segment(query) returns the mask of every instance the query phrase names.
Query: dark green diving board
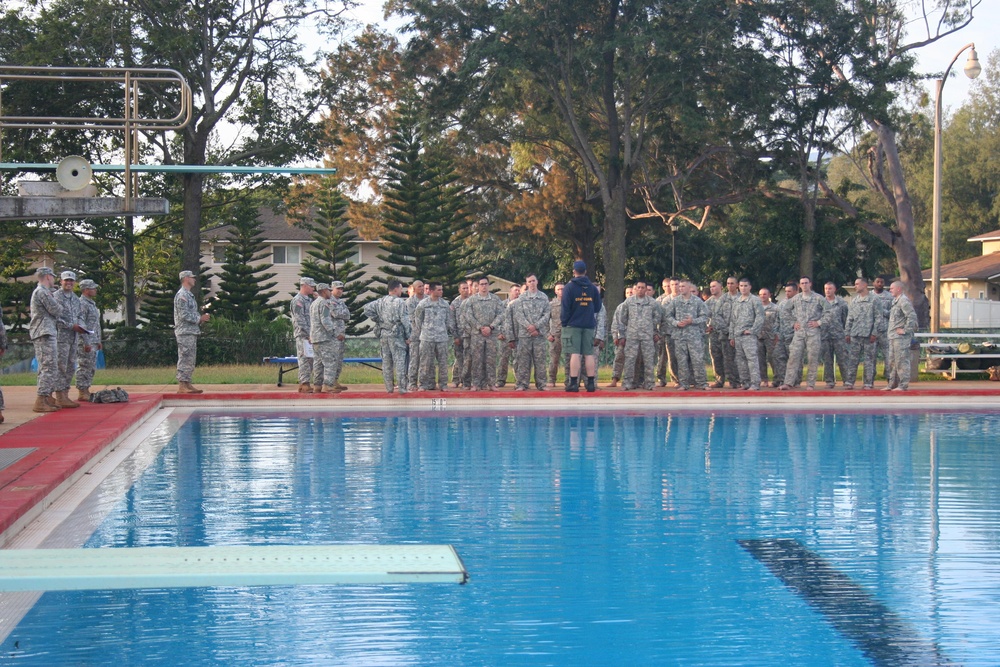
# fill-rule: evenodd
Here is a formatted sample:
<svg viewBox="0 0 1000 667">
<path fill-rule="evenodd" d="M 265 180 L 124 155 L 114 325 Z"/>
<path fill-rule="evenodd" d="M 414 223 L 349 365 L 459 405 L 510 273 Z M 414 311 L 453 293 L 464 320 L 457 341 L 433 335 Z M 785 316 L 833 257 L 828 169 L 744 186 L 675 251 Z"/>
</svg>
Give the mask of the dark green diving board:
<svg viewBox="0 0 1000 667">
<path fill-rule="evenodd" d="M 385 584 L 410 583 L 466 583 L 468 575 L 458 554 L 451 545 L 322 545 L 318 546 L 242 546 L 0 550 L 0 591 L 106 590 L 111 589 L 286 585 Z"/>
</svg>

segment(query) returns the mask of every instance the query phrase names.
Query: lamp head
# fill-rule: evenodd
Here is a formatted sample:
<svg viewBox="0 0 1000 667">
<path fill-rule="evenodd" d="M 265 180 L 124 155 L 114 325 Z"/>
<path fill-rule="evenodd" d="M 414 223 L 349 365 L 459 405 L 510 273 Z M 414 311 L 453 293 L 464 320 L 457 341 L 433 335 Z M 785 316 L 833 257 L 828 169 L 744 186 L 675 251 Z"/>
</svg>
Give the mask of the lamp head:
<svg viewBox="0 0 1000 667">
<path fill-rule="evenodd" d="M 964 67 L 964 72 L 969 79 L 976 79 L 982 70 L 975 47 L 972 47 L 970 54 Z"/>
</svg>

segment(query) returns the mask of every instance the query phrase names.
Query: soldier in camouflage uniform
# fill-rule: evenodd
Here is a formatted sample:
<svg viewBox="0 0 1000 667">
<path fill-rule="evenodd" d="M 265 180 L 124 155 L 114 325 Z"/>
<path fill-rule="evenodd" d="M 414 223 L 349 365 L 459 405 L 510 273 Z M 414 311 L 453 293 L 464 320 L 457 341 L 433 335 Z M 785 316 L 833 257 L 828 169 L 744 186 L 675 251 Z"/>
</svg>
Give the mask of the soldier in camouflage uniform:
<svg viewBox="0 0 1000 667">
<path fill-rule="evenodd" d="M 657 348 L 657 386 L 666 386 L 668 371 L 670 382 L 679 386 L 677 363 L 675 357 L 672 336 L 674 328 L 665 324 L 662 332 L 663 344 Z M 663 279 L 661 286 L 664 292 L 657 300 L 664 309 L 669 301 L 679 295 L 679 280 L 674 277 Z"/>
<path fill-rule="evenodd" d="M 79 334 L 78 351 L 78 367 L 76 375 L 76 385 L 78 392 L 77 401 L 90 401 L 89 389 L 92 385 L 96 367 L 97 354 L 102 348 L 102 331 L 100 317 L 100 312 L 94 301 L 99 286 L 93 280 L 85 279 L 78 284 L 81 290 L 79 324 L 84 331 Z"/>
<path fill-rule="evenodd" d="M 758 354 L 762 383 L 767 385 L 768 374 L 767 369 L 769 364 L 772 371 L 773 382 L 769 386 L 778 386 L 783 380 L 785 369 L 784 348 L 779 329 L 778 308 L 771 298 L 771 293 L 769 289 L 763 288 L 758 292 L 764 309 L 764 324 L 758 337 Z"/>
<path fill-rule="evenodd" d="M 621 323 L 624 328 L 624 342 L 625 362 L 623 385 L 623 390 L 630 390 L 636 388 L 637 355 L 641 353 L 643 360 L 641 367 L 643 371 L 642 387 L 651 391 L 655 385 L 655 346 L 660 340 L 659 332 L 663 321 L 663 311 L 659 303 L 646 293 L 646 284 L 638 280 L 633 289 L 633 295 L 619 306 L 622 310 Z"/>
<path fill-rule="evenodd" d="M 564 375 L 568 383 L 569 371 L 569 363 L 568 356 L 564 357 L 562 353 L 561 328 L 561 295 L 564 287 L 563 283 L 557 283 L 554 288 L 555 296 L 550 301 L 550 318 L 549 333 L 547 337 L 550 344 L 549 349 L 549 355 L 548 378 L 550 387 L 554 387 L 557 381 L 560 363 L 562 359 L 565 370 Z"/>
<path fill-rule="evenodd" d="M 607 311 L 604 301 L 605 295 L 605 291 L 602 286 L 598 286 L 598 290 L 602 300 L 601 307 L 596 316 L 596 324 L 594 336 L 594 347 L 599 360 L 600 354 L 605 348 L 607 336 Z"/>
<path fill-rule="evenodd" d="M 57 330 L 57 319 L 61 313 L 61 307 L 52 294 L 55 277 L 53 271 L 47 267 L 40 267 L 35 273 L 39 283 L 31 295 L 29 334 L 34 346 L 35 357 L 38 363 L 37 394 L 33 412 L 53 412 L 59 409 L 51 395 L 55 390 L 58 371 Z"/>
<path fill-rule="evenodd" d="M 0 358 L 4 355 L 7 349 L 7 340 L 6 329 L 2 317 L 2 307 L 0 307 Z M 2 412 L 5 409 L 4 400 L 2 389 L 0 389 L 0 423 L 3 423 L 4 419 Z"/>
<path fill-rule="evenodd" d="M 310 321 L 310 307 L 314 299 L 316 281 L 310 277 L 301 277 L 299 291 L 291 300 L 289 310 L 292 322 L 298 362 L 298 373 L 299 393 L 313 393 L 313 388 L 310 384 L 314 374 L 314 364 L 319 363 L 310 349 L 311 345 L 309 338 L 311 326 Z M 316 375 L 321 378 L 324 370 L 316 368 Z M 321 387 L 317 386 L 316 391 Z"/>
<path fill-rule="evenodd" d="M 416 308 L 425 297 L 425 286 L 421 280 L 414 280 L 410 286 L 411 293 L 406 302 L 406 307 L 412 333 L 408 350 L 408 389 L 415 392 L 419 387 L 420 350 L 420 332 L 415 322 L 414 316 Z"/>
<path fill-rule="evenodd" d="M 437 282 L 429 282 L 429 297 L 420 303 L 415 312 L 415 321 L 420 332 L 421 354 L 420 383 L 421 389 L 447 391 L 448 387 L 448 359 L 449 341 L 459 338 L 453 312 L 449 303 L 443 299 L 443 286 Z"/>
<path fill-rule="evenodd" d="M 881 317 L 880 307 L 869 292 L 867 280 L 858 277 L 854 282 L 856 291 L 849 305 L 847 318 L 844 326 L 845 340 L 849 349 L 849 356 L 844 383 L 845 389 L 853 389 L 856 379 L 859 362 L 863 361 L 863 387 L 868 390 L 873 388 L 875 374 L 878 321 Z"/>
<path fill-rule="evenodd" d="M 331 286 L 331 296 L 329 300 L 329 306 L 334 325 L 332 346 L 334 354 L 333 359 L 334 366 L 332 375 L 333 385 L 338 391 L 344 391 L 348 389 L 338 381 L 343 369 L 346 339 L 346 329 L 351 317 L 350 310 L 343 299 L 344 283 L 340 281 L 332 281 Z"/>
<path fill-rule="evenodd" d="M 888 385 L 884 390 L 893 391 L 903 391 L 908 389 L 911 371 L 910 345 L 917 326 L 917 319 L 915 311 L 907 296 L 903 292 L 902 282 L 894 281 L 890 286 L 889 290 L 893 299 L 888 318 L 887 332 L 890 348 L 889 371 Z"/>
<path fill-rule="evenodd" d="M 455 359 L 452 369 L 452 381 L 455 388 L 464 387 L 468 388 L 465 383 L 467 372 L 469 366 L 466 359 L 466 337 L 460 333 L 454 348 Z M 459 285 L 459 294 L 451 303 L 452 315 L 456 322 L 460 321 L 460 311 L 461 307 L 468 299 L 471 295 L 471 287 L 468 281 L 462 281 Z"/>
<path fill-rule="evenodd" d="M 366 316 L 375 323 L 379 335 L 384 383 L 387 393 L 392 393 L 394 388 L 394 371 L 399 394 L 406 394 L 408 381 L 407 377 L 406 352 L 407 342 L 410 336 L 410 323 L 405 311 L 406 301 L 401 298 L 402 284 L 398 279 L 390 279 L 387 284 L 389 294 L 365 305 L 364 311 Z"/>
<path fill-rule="evenodd" d="M 337 388 L 334 375 L 336 371 L 336 348 L 335 344 L 337 325 L 334 320 L 331 307 L 330 297 L 332 293 L 331 285 L 324 283 L 319 283 L 315 286 L 319 297 L 314 299 L 310 307 L 310 338 L 315 354 L 322 364 L 318 364 L 313 368 L 322 368 L 322 375 L 314 375 L 313 384 L 319 387 L 319 393 L 339 394 L 341 390 Z"/>
<path fill-rule="evenodd" d="M 496 392 L 495 381 L 497 350 L 497 331 L 501 324 L 505 311 L 503 303 L 496 295 L 490 292 L 489 283 L 487 277 L 481 277 L 477 285 L 477 291 L 462 308 L 461 313 L 463 320 L 460 327 L 471 340 L 472 388 L 481 391 L 487 389 Z"/>
<path fill-rule="evenodd" d="M 707 330 L 709 335 L 710 352 L 715 380 L 713 388 L 723 388 L 727 378 L 726 354 L 725 349 L 729 347 L 728 332 L 729 327 L 728 318 L 729 311 L 726 294 L 724 294 L 722 286 L 718 281 L 711 281 L 710 286 L 711 297 L 705 302 L 709 315 Z M 735 377 L 728 377 L 732 385 L 736 381 Z"/>
<path fill-rule="evenodd" d="M 884 363 L 884 379 L 889 380 L 890 363 L 890 347 L 888 339 L 888 319 L 893 300 L 889 290 L 884 289 L 884 278 L 876 277 L 873 282 L 874 289 L 869 292 L 876 304 L 880 306 L 881 318 L 878 325 L 876 360 L 880 355 Z"/>
<path fill-rule="evenodd" d="M 199 312 L 197 301 L 191 291 L 197 281 L 192 271 L 182 271 L 179 275 L 181 285 L 174 298 L 174 329 L 178 350 L 177 376 L 178 386 L 178 393 L 186 393 L 201 394 L 202 390 L 195 388 L 191 382 L 196 363 L 197 341 L 200 334 L 200 325 L 210 319 L 210 314 Z"/>
<path fill-rule="evenodd" d="M 759 333 L 764 323 L 764 310 L 760 299 L 751 293 L 751 284 L 747 278 L 741 278 L 738 284 L 739 296 L 733 300 L 729 318 L 730 322 L 729 334 L 730 344 L 734 349 L 738 374 L 744 390 L 759 391 L 761 380 L 757 355 L 757 342 Z"/>
<path fill-rule="evenodd" d="M 536 388 L 540 391 L 546 390 L 546 362 L 548 329 L 551 316 L 551 307 L 548 297 L 538 290 L 538 277 L 533 274 L 526 277 L 527 290 L 512 305 L 516 344 L 514 366 L 516 385 L 516 391 L 526 391 L 530 382 L 532 366 L 534 370 Z"/>
<path fill-rule="evenodd" d="M 821 324 L 821 358 L 824 370 L 824 379 L 828 388 L 834 388 L 836 378 L 835 374 L 834 361 L 840 370 L 842 381 L 847 384 L 848 362 L 848 353 L 845 338 L 844 326 L 847 318 L 848 306 L 845 300 L 836 294 L 836 284 L 828 281 L 824 286 L 824 314 Z"/>
<path fill-rule="evenodd" d="M 792 299 L 790 305 L 794 332 L 789 352 L 785 381 L 780 390 L 792 389 L 791 382 L 800 375 L 805 356 L 808 364 L 806 379 L 808 390 L 814 390 L 818 373 L 821 345 L 821 322 L 823 315 L 823 298 L 811 290 L 811 279 L 804 277 L 799 280 L 800 293 Z"/>
<path fill-rule="evenodd" d="M 704 357 L 705 353 L 704 347 L 705 331 L 709 316 L 707 307 L 696 294 L 694 285 L 688 281 L 680 281 L 678 285 L 678 296 L 669 301 L 664 310 L 664 320 L 674 329 L 674 346 L 678 363 L 678 379 L 681 389 L 686 391 L 693 387 L 704 390 L 708 388 Z"/>
<path fill-rule="evenodd" d="M 61 275 L 61 288 L 57 290 L 54 295 L 61 308 L 57 329 L 58 373 L 54 396 L 57 406 L 68 408 L 77 408 L 79 404 L 71 400 L 68 394 L 76 368 L 77 336 L 82 330 L 79 324 L 80 301 L 74 291 L 76 275 L 73 271 L 64 271 Z"/>
<path fill-rule="evenodd" d="M 502 322 L 498 337 L 501 342 L 499 354 L 499 362 L 496 374 L 496 386 L 500 388 L 505 386 L 508 376 L 509 366 L 516 344 L 516 329 L 514 324 L 512 307 L 520 293 L 520 288 L 517 284 L 510 287 L 509 297 L 505 303 L 506 314 Z"/>
<path fill-rule="evenodd" d="M 619 306 L 612 317 L 611 330 L 611 338 L 612 342 L 615 347 L 615 352 L 612 365 L 612 378 L 609 387 L 617 387 L 619 382 L 623 376 L 625 359 L 624 354 L 624 328 L 621 323 L 621 316 L 622 310 Z M 625 289 L 625 300 L 628 300 L 632 295 L 632 288 L 630 287 Z"/>
<path fill-rule="evenodd" d="M 778 322 L 781 341 L 782 357 L 783 365 L 787 372 L 788 355 L 795 330 L 794 326 L 795 322 L 791 308 L 794 298 L 798 293 L 798 285 L 794 282 L 790 282 L 785 285 L 785 299 L 778 303 Z M 797 373 L 793 379 L 792 387 L 798 387 L 801 383 L 803 369 L 799 368 Z M 785 383 L 785 373 L 776 378 L 779 387 Z"/>
</svg>

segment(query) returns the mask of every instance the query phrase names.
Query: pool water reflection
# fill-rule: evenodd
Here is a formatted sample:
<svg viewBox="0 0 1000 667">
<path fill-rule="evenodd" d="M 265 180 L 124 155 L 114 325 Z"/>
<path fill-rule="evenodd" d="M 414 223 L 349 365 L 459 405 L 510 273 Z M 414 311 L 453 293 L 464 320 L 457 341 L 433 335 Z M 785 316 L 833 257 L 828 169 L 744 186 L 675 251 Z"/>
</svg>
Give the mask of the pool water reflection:
<svg viewBox="0 0 1000 667">
<path fill-rule="evenodd" d="M 445 414 L 401 416 L 300 413 L 261 417 L 205 412 L 190 417 L 92 536 L 86 547 L 425 542 L 454 544 L 472 576 L 469 585 L 305 587 L 47 593 L 1 646 L 0 660 L 42 664 L 359 664 L 467 665 L 780 664 L 844 665 L 932 663 L 1000 664 L 1000 457 L 993 442 L 1000 420 L 995 414 L 677 413 L 562 415 Z"/>
</svg>

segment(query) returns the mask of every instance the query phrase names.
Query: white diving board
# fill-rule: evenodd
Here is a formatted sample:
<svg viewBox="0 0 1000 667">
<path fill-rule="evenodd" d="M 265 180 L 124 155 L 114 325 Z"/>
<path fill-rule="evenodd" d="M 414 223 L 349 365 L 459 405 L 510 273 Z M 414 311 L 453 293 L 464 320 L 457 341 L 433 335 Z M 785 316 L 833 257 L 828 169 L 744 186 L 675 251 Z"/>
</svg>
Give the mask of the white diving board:
<svg viewBox="0 0 1000 667">
<path fill-rule="evenodd" d="M 469 575 L 457 553 L 451 545 L 320 545 L 316 546 L 247 546 L 0 550 L 0 591 L 108 590 L 113 589 L 286 585 L 384 584 L 409 583 L 466 583 Z"/>
</svg>

